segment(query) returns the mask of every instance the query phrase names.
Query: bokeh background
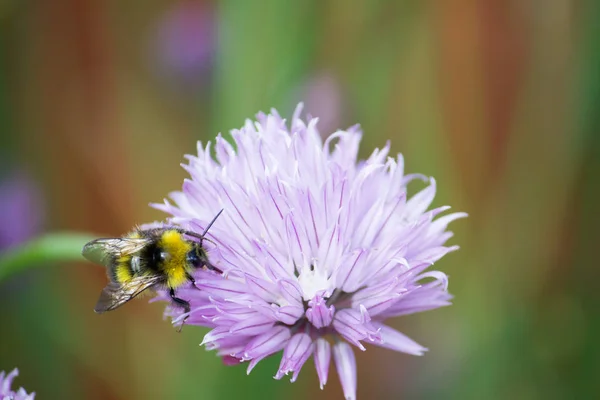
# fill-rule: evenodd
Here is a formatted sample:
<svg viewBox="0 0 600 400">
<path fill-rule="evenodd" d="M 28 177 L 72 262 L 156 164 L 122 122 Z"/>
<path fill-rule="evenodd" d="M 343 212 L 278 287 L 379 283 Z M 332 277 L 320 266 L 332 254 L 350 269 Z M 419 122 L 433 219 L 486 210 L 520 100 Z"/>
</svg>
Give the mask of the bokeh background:
<svg viewBox="0 0 600 400">
<path fill-rule="evenodd" d="M 600 1 L 520 1 L 469 0 L 459 1 L 185 1 L 1 0 L 0 11 L 0 249 L 6 250 L 44 232 L 78 231 L 117 236 L 136 224 L 164 218 L 148 205 L 180 187 L 186 173 L 179 167 L 184 154 L 195 152 L 195 142 L 241 126 L 245 118 L 274 107 L 288 117 L 298 101 L 304 101 L 309 114 L 321 117 L 320 128 L 325 134 L 360 122 L 365 132 L 362 155 L 391 139 L 393 151 L 404 153 L 408 170 L 434 176 L 438 181 L 437 205 L 449 204 L 471 216 L 452 225 L 460 249 L 435 265 L 449 274 L 454 306 L 396 320 L 394 325 L 431 350 L 420 358 L 371 347 L 358 356 L 358 397 L 364 399 L 594 399 L 600 392 L 599 244 L 600 149 Z M 162 317 L 163 306 L 139 300 L 116 312 L 98 316 L 91 310 L 106 280 L 103 269 L 83 262 L 29 270 L 0 283 L 0 370 L 21 369 L 17 384 L 38 393 L 38 399 L 230 399 L 342 399 L 334 369 L 325 390 L 321 392 L 310 360 L 296 383 L 272 380 L 280 359 L 265 360 L 247 377 L 244 367 L 228 367 L 198 345 L 206 331 L 192 326 L 178 334 Z"/>
</svg>

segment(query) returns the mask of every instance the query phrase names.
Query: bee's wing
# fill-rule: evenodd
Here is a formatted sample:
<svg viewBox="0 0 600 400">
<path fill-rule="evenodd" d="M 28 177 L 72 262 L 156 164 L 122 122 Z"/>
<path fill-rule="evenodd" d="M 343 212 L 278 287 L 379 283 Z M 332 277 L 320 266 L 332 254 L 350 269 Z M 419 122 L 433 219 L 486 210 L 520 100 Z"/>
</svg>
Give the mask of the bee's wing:
<svg viewBox="0 0 600 400">
<path fill-rule="evenodd" d="M 101 313 L 113 310 L 117 308 L 135 297 L 145 290 L 154 285 L 161 283 L 165 279 L 159 275 L 144 275 L 134 277 L 129 281 L 123 284 L 115 282 L 110 282 L 102 291 L 94 310 L 97 313 Z"/>
<path fill-rule="evenodd" d="M 119 258 L 123 255 L 135 253 L 143 248 L 150 242 L 150 238 L 102 238 L 91 241 L 83 247 L 82 254 L 86 259 L 95 263 L 103 265 L 107 267 L 111 266 L 115 258 Z"/>
</svg>

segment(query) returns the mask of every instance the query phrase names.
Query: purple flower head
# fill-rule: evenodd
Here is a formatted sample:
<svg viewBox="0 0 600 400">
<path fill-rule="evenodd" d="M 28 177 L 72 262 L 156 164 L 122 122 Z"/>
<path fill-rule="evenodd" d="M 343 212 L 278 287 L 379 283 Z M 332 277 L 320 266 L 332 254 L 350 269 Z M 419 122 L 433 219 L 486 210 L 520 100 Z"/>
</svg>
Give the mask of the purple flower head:
<svg viewBox="0 0 600 400">
<path fill-rule="evenodd" d="M 33 180 L 26 175 L 20 172 L 13 172 L 4 179 L 0 181 L 0 251 L 19 244 L 29 239 L 38 233 L 42 229 L 43 214 L 41 205 L 39 189 Z"/>
<path fill-rule="evenodd" d="M 11 400 L 34 400 L 35 393 L 27 394 L 23 388 L 20 388 L 16 391 L 11 390 L 12 382 L 18 375 L 18 369 L 15 369 L 7 375 L 4 371 L 0 372 L 0 400 L 10 399 Z"/>
<path fill-rule="evenodd" d="M 213 158 L 210 145 L 198 147 L 198 156 L 188 156 L 189 164 L 184 166 L 192 178 L 184 182 L 182 191 L 170 194 L 174 205 L 168 201 L 156 207 L 172 215 L 170 222 L 200 233 L 220 209 L 225 209 L 206 236 L 216 245 L 207 244 L 209 259 L 223 274 L 199 271 L 195 277 L 198 288 L 181 289 L 178 295 L 191 303 L 191 311 L 186 323 L 212 327 L 202 342 L 207 348 L 216 350 L 226 363 L 248 362 L 248 374 L 261 359 L 283 350 L 280 366 L 275 375 L 276 380 L 289 374 L 294 382 L 305 362 L 312 356 L 321 386 L 326 383 L 332 356 L 347 400 L 356 398 L 356 364 L 352 346 L 365 350 L 365 343 L 420 356 L 426 349 L 383 322 L 389 318 L 437 308 L 449 304 L 446 275 L 437 271 L 425 272 L 426 268 L 458 246 L 443 246 L 452 234 L 446 230 L 448 223 L 466 214 L 455 213 L 435 218 L 449 207 L 427 210 L 435 196 L 435 180 L 419 175 L 405 175 L 402 156 L 388 157 L 389 145 L 374 151 L 367 160 L 356 161 L 361 135 L 357 127 L 335 133 L 323 142 L 316 126 L 316 119 L 305 122 L 299 118 L 301 110 L 299 105 L 289 127 L 274 109 L 269 115 L 259 114 L 256 122 L 248 120 L 242 129 L 231 131 L 235 146 L 218 135 Z M 415 179 L 428 183 L 427 187 L 408 199 L 406 185 Z M 167 311 L 178 324 L 183 320 L 182 310 L 171 306 Z"/>
<path fill-rule="evenodd" d="M 175 83 L 182 83 L 186 87 L 190 85 L 195 87 L 204 81 L 211 70 L 216 46 L 216 32 L 215 13 L 207 3 L 195 1 L 186 1 L 174 4 L 163 17 L 158 26 L 156 52 L 158 65 L 166 76 L 173 79 Z"/>
</svg>

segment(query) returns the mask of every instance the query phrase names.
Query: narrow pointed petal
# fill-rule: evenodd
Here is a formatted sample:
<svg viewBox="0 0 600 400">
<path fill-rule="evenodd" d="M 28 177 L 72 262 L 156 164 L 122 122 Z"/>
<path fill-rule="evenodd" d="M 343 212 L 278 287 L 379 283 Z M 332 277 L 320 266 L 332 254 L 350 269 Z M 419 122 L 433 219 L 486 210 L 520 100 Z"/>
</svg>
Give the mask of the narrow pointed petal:
<svg viewBox="0 0 600 400">
<path fill-rule="evenodd" d="M 266 316 L 256 315 L 256 316 L 249 318 L 244 319 L 237 323 L 233 324 L 229 330 L 229 333 L 243 335 L 256 335 L 268 331 L 273 327 L 274 323 L 273 319 Z"/>
<path fill-rule="evenodd" d="M 198 288 L 203 290 L 211 295 L 216 296 L 223 298 L 228 298 L 241 295 L 247 295 L 247 288 L 243 284 L 229 280 L 225 280 L 204 279 L 195 281 Z"/>
<path fill-rule="evenodd" d="M 3 371 L 0 374 L 0 383 L 1 381 L 0 389 L 0 393 L 9 395 L 8 394 L 10 390 L 12 383 L 13 380 L 18 376 L 19 372 L 17 368 L 16 368 L 11 371 L 11 372 L 7 374 Z"/>
<path fill-rule="evenodd" d="M 304 308 L 300 306 L 292 305 L 294 306 L 284 306 L 275 311 L 275 318 L 279 321 L 287 325 L 294 325 L 304 314 Z"/>
<path fill-rule="evenodd" d="M 356 362 L 352 347 L 347 343 L 343 342 L 339 342 L 333 345 L 333 352 L 336 368 L 342 387 L 344 395 L 346 400 L 356 400 L 357 382 L 357 375 Z"/>
<path fill-rule="evenodd" d="M 414 288 L 402 295 L 396 303 L 381 313 L 378 317 L 386 317 L 406 315 L 429 310 L 449 305 L 452 297 L 446 290 L 447 283 L 445 279 L 440 279 Z"/>
<path fill-rule="evenodd" d="M 360 304 L 368 309 L 370 315 L 374 316 L 379 314 L 383 312 L 394 305 L 398 300 L 401 296 L 401 294 L 392 292 L 378 296 L 372 297 L 364 301 Z"/>
<path fill-rule="evenodd" d="M 430 178 L 430 185 L 426 188 L 416 194 L 407 202 L 406 207 L 406 212 L 405 216 L 409 221 L 414 219 L 424 213 L 431 203 L 432 202 L 436 192 L 436 182 L 434 178 Z"/>
<path fill-rule="evenodd" d="M 239 365 L 241 361 L 240 359 L 229 355 L 225 355 L 227 356 L 223 356 L 221 360 L 222 360 L 223 364 L 229 366 Z"/>
<path fill-rule="evenodd" d="M 229 335 L 229 328 L 223 327 L 217 327 L 206 334 L 200 344 L 200 346 L 205 345 L 209 343 L 211 343 L 221 338 L 226 337 Z"/>
<path fill-rule="evenodd" d="M 359 274 L 360 269 L 363 267 L 365 258 L 365 250 L 357 250 L 352 253 L 347 255 L 336 272 L 336 287 L 340 288 L 345 291 L 347 288 L 355 288 L 357 284 L 356 278 Z M 351 292 L 355 290 L 349 289 L 346 291 Z"/>
<path fill-rule="evenodd" d="M 306 312 L 306 316 L 309 321 L 317 328 L 322 328 L 330 325 L 333 319 L 335 311 L 335 306 L 326 306 L 326 300 L 319 295 L 318 295 L 308 302 L 308 308 Z"/>
<path fill-rule="evenodd" d="M 245 278 L 247 287 L 251 292 L 260 297 L 264 301 L 272 303 L 278 301 L 278 295 L 277 297 L 278 290 L 276 285 L 266 280 L 262 279 L 246 274 Z"/>
<path fill-rule="evenodd" d="M 374 322 L 373 324 L 380 330 L 383 342 L 375 343 L 375 345 L 397 351 L 418 356 L 422 355 L 428 350 L 400 332 L 388 326 L 381 323 Z"/>
<path fill-rule="evenodd" d="M 326 339 L 322 338 L 318 338 L 315 342 L 314 356 L 315 368 L 316 369 L 320 384 L 320 388 L 323 389 L 328 379 L 328 373 L 330 364 L 331 356 L 331 345 Z"/>
<path fill-rule="evenodd" d="M 299 333 L 291 337 L 284 349 L 283 356 L 277 374 L 275 375 L 275 379 L 280 379 L 290 372 L 294 373 L 291 379 L 291 383 L 295 381 L 302 367 L 313 352 L 313 342 L 309 335 L 305 333 Z"/>
<path fill-rule="evenodd" d="M 247 374 L 249 374 L 259 361 L 283 349 L 285 345 L 290 337 L 289 329 L 285 327 L 275 327 L 270 331 L 254 338 L 247 346 L 243 353 L 244 360 L 250 360 L 247 370 Z"/>
<path fill-rule="evenodd" d="M 365 340 L 374 343 L 381 342 L 381 335 L 375 326 L 371 323 L 370 318 L 366 309 L 362 305 L 359 311 L 352 309 L 345 309 L 336 313 L 333 323 L 333 325 L 337 332 L 348 341 L 364 351 L 367 349 L 359 342 Z"/>
<path fill-rule="evenodd" d="M 302 290 L 299 284 L 295 281 L 288 279 L 282 279 L 277 282 L 277 285 L 284 298 L 292 305 L 302 305 Z"/>
<path fill-rule="evenodd" d="M 0 399 L 21 400 L 34 400 L 35 393 L 28 394 L 25 389 L 21 388 L 17 389 L 12 389 L 13 380 L 18 376 L 19 372 L 17 368 L 14 368 L 11 372 L 7 374 L 3 371 L 0 371 Z"/>
</svg>

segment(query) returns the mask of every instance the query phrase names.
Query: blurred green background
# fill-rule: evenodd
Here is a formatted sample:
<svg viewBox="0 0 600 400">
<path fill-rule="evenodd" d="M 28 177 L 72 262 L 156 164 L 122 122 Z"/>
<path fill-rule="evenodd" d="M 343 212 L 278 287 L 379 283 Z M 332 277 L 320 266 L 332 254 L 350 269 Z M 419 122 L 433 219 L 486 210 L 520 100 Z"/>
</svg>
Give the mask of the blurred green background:
<svg viewBox="0 0 600 400">
<path fill-rule="evenodd" d="M 360 122 L 365 133 L 362 156 L 391 139 L 393 152 L 403 152 L 409 172 L 420 172 L 438 178 L 437 205 L 448 204 L 471 215 L 451 226 L 460 249 L 435 265 L 449 274 L 454 306 L 396 320 L 392 324 L 431 350 L 420 358 L 371 347 L 358 356 L 358 397 L 364 399 L 536 399 L 593 398 L 600 393 L 600 329 L 597 249 L 600 244 L 600 130 L 600 1 L 481 1 L 183 1 L 1 0 L 0 9 L 0 247 L 3 251 L 46 231 L 80 231 L 100 235 L 120 235 L 136 224 L 165 217 L 147 206 L 179 188 L 186 173 L 179 167 L 185 153 L 195 153 L 195 143 L 237 127 L 258 111 L 274 107 L 288 117 L 298 101 L 305 101 L 307 113 L 320 117 L 324 134 Z M 83 262 L 27 271 L 0 282 L 0 370 L 21 369 L 16 383 L 38 393 L 38 399 L 176 399 L 181 398 L 310 399 L 343 398 L 334 369 L 325 390 L 321 392 L 310 360 L 295 384 L 273 380 L 280 358 L 264 361 L 247 377 L 244 367 L 224 367 L 216 356 L 197 346 L 206 330 L 191 326 L 179 334 L 162 318 L 163 306 L 139 300 L 116 312 L 100 316 L 91 311 L 106 280 L 104 269 Z"/>
</svg>

